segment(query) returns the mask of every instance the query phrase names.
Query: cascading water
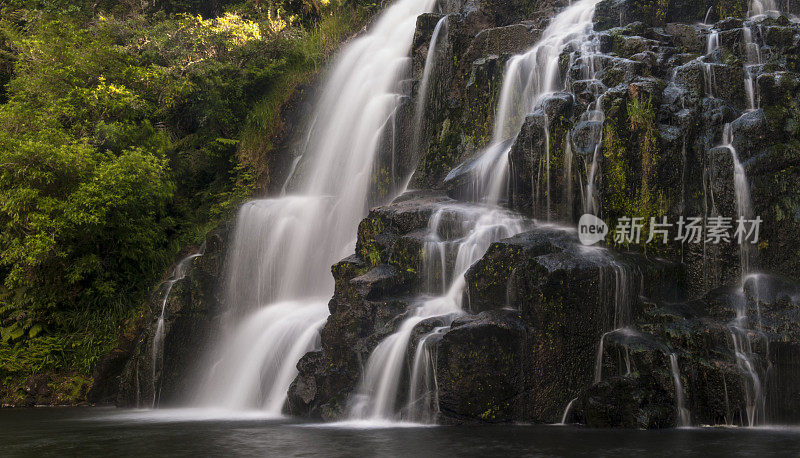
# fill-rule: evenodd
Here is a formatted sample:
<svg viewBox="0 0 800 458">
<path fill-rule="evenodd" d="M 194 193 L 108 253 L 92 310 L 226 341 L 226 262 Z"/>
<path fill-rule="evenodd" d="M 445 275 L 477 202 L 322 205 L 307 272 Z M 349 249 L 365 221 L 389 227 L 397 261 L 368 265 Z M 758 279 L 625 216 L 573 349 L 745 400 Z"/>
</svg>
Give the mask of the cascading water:
<svg viewBox="0 0 800 458">
<path fill-rule="evenodd" d="M 624 337 L 634 337 L 639 334 L 632 328 L 623 326 L 604 333 L 600 339 L 596 356 L 594 371 L 594 382 L 597 383 L 603 380 L 603 359 L 605 348 L 605 340 L 609 335 L 618 334 Z M 630 361 L 627 355 L 627 348 L 626 351 L 626 366 L 628 375 L 630 372 Z"/>
<path fill-rule="evenodd" d="M 754 331 L 751 327 L 748 316 L 748 301 L 744 289 L 745 282 L 750 275 L 751 267 L 752 248 L 747 240 L 740 240 L 741 285 L 734 298 L 734 319 L 727 325 L 730 331 L 733 351 L 738 368 L 745 377 L 745 394 L 747 421 L 749 426 L 754 426 L 765 421 L 766 397 L 757 363 L 759 356 L 753 351 L 752 338 Z M 733 144 L 733 137 L 731 125 L 727 123 L 723 129 L 722 146 L 730 150 L 733 164 L 734 186 L 736 202 L 736 215 L 739 220 L 751 220 L 754 214 L 751 201 L 749 185 L 744 168 L 739 159 L 738 154 Z"/>
<path fill-rule="evenodd" d="M 602 97 L 598 97 L 595 106 L 595 110 L 587 110 L 581 117 L 581 121 L 590 122 L 599 127 L 594 141 L 593 156 L 587 180 L 584 204 L 584 212 L 588 214 L 593 214 L 597 215 L 599 212 L 599 206 L 596 197 L 596 176 L 599 166 L 599 157 L 602 146 L 602 127 L 605 117 L 602 107 Z"/>
<path fill-rule="evenodd" d="M 780 14 L 779 8 L 774 0 L 752 0 L 749 5 L 748 16 L 753 17 L 774 16 Z"/>
<path fill-rule="evenodd" d="M 751 275 L 753 251 L 751 246 L 747 240 L 740 240 L 741 285 L 734 298 L 734 318 L 728 325 L 731 337 L 731 344 L 737 366 L 745 379 L 744 385 L 747 423 L 750 427 L 765 422 L 766 404 L 766 395 L 759 370 L 759 355 L 753 351 L 752 336 L 755 332 L 751 327 L 748 315 L 748 301 L 744 289 L 745 280 Z M 722 146 L 730 150 L 733 166 L 733 175 L 737 220 L 751 220 L 754 216 L 749 185 L 744 168 L 733 144 L 732 124 L 728 123 L 723 127 Z M 748 112 L 758 108 L 758 96 L 755 82 L 758 68 L 762 63 L 760 47 L 753 35 L 754 24 L 744 24 L 743 29 L 743 39 L 745 50 L 744 72 L 745 76 L 744 83 L 748 101 Z M 778 14 L 775 2 L 766 0 L 762 1 L 757 0 L 750 3 L 749 17 L 754 21 L 768 15 Z M 709 53 L 719 46 L 718 37 L 713 37 L 715 31 L 709 37 Z M 713 90 L 713 72 L 710 85 Z"/>
<path fill-rule="evenodd" d="M 719 32 L 714 29 L 709 31 L 707 39 L 706 52 L 705 56 L 698 57 L 698 60 L 702 66 L 705 86 L 705 96 L 715 98 L 716 82 L 714 70 L 712 63 L 707 62 L 719 47 Z"/>
<path fill-rule="evenodd" d="M 593 79 L 596 72 L 594 56 L 597 52 L 596 45 L 589 39 L 593 28 L 593 19 L 595 7 L 600 0 L 582 0 L 570 6 L 554 17 L 538 41 L 528 52 L 512 57 L 506 65 L 491 143 L 480 159 L 486 165 L 475 170 L 473 187 L 482 199 L 493 204 L 498 202 L 503 198 L 508 186 L 508 155 L 514 139 L 519 132 L 526 116 L 533 111 L 546 95 L 561 90 L 565 83 L 560 75 L 559 59 L 566 48 L 580 53 L 585 79 Z"/>
<path fill-rule="evenodd" d="M 159 377 L 158 373 L 163 364 L 165 328 L 166 305 L 173 287 L 177 282 L 185 278 L 192 263 L 195 259 L 203 255 L 205 247 L 201 247 L 200 252 L 188 256 L 179 261 L 175 268 L 171 277 L 165 284 L 165 289 L 161 305 L 161 312 L 157 321 L 152 344 L 151 378 L 153 386 L 153 397 L 151 407 L 156 407 L 158 400 L 158 392 L 157 385 Z"/>
<path fill-rule="evenodd" d="M 715 50 L 719 48 L 719 31 L 712 29 L 708 35 L 706 49 L 706 55 L 712 54 Z"/>
<path fill-rule="evenodd" d="M 745 170 L 739 159 L 738 154 L 733 144 L 733 137 L 731 124 L 726 124 L 723 129 L 723 133 L 722 146 L 728 149 L 731 153 L 733 164 L 734 187 L 735 193 L 737 217 L 741 219 L 749 220 L 753 218 L 753 211 L 749 183 L 746 176 Z M 746 276 L 750 271 L 750 260 L 752 252 L 750 245 L 744 240 L 740 245 L 740 260 L 742 277 Z"/>
<path fill-rule="evenodd" d="M 238 215 L 227 265 L 224 326 L 221 343 L 210 358 L 209 369 L 198 391 L 198 404 L 233 409 L 262 409 L 276 415 L 280 414 L 290 384 L 297 372 L 295 365 L 301 356 L 318 345 L 318 331 L 328 316 L 327 301 L 334 291 L 329 266 L 353 250 L 353 233 L 368 207 L 383 200 L 372 191 L 374 173 L 382 140 L 402 99 L 400 81 L 408 75 L 409 57 L 417 16 L 432 9 L 435 0 L 401 0 L 388 8 L 366 34 L 349 44 L 338 56 L 318 99 L 302 155 L 303 160 L 294 172 L 297 186 L 286 186 L 288 195 L 277 199 L 256 200 L 243 205 Z"/>
<path fill-rule="evenodd" d="M 752 22 L 760 20 L 767 16 L 776 16 L 781 13 L 775 1 L 771 0 L 752 0 L 749 5 L 748 15 L 751 21 L 743 25 L 743 42 L 745 50 L 744 68 L 745 80 L 744 78 L 745 90 L 748 101 L 748 110 L 752 111 L 758 108 L 758 89 L 756 83 L 757 73 L 758 69 L 763 63 L 760 45 L 755 39 L 753 33 L 753 28 L 757 26 L 760 32 L 760 26 Z"/>
<path fill-rule="evenodd" d="M 554 18 L 536 45 L 527 53 L 513 57 L 506 66 L 492 142 L 479 159 L 473 169 L 472 200 L 486 202 L 490 207 L 447 205 L 434 214 L 429 223 L 429 237 L 424 251 L 427 271 L 435 274 L 426 275 L 428 287 L 449 284 L 444 295 L 422 301 L 409 312 L 410 317 L 401 323 L 397 331 L 379 344 L 369 358 L 350 411 L 351 419 L 372 421 L 397 419 L 398 392 L 410 339 L 415 326 L 427 318 L 446 316 L 446 323 L 463 311 L 462 302 L 466 285 L 463 273 L 480 258 L 493 241 L 524 231 L 525 220 L 494 207 L 504 198 L 508 179 L 508 153 L 526 115 L 540 103 L 545 95 L 558 91 L 566 81 L 562 82 L 558 60 L 566 48 L 579 52 L 585 79 L 594 79 L 596 71 L 593 57 L 596 44 L 590 39 L 594 9 L 599 0 L 584 0 L 568 7 Z M 421 339 L 416 350 L 406 411 L 406 419 L 425 421 L 431 419 L 431 389 L 435 390 L 435 369 L 427 346 L 428 340 L 445 330 L 445 326 L 438 328 Z M 454 241 L 441 240 L 439 227 L 443 212 L 457 210 L 468 234 Z M 626 307 L 616 302 L 627 301 L 626 277 L 615 270 L 615 323 L 627 321 Z M 586 116 L 602 124 L 602 112 L 599 99 Z M 456 252 L 455 266 L 448 273 L 446 256 L 452 251 Z"/>
<path fill-rule="evenodd" d="M 573 404 L 579 398 L 573 398 L 567 405 L 565 409 L 560 422 L 559 425 L 566 425 L 567 419 L 568 421 L 569 413 L 571 412 Z"/>
<path fill-rule="evenodd" d="M 423 121 L 425 116 L 430 83 L 439 49 L 438 47 L 441 33 L 447 34 L 447 24 L 448 16 L 443 16 L 437 23 L 432 34 L 428 49 L 416 102 L 414 120 L 414 131 L 413 144 L 418 151 L 421 148 L 423 139 Z"/>
<path fill-rule="evenodd" d="M 380 421 L 397 420 L 401 415 L 397 412 L 399 388 L 405 366 L 408 347 L 414 327 L 425 319 L 439 317 L 446 324 L 463 312 L 463 301 L 467 284 L 464 275 L 471 265 L 481 258 L 492 242 L 523 232 L 526 227 L 525 221 L 517 215 L 497 208 L 463 204 L 444 204 L 430 219 L 424 253 L 434 253 L 433 259 L 424 259 L 427 270 L 449 264 L 446 259 L 437 257 L 440 252 L 444 257 L 453 252 L 455 258 L 451 272 L 444 272 L 443 277 L 451 279 L 442 296 L 420 298 L 394 333 L 382 341 L 375 349 L 368 360 L 350 410 L 350 418 L 354 420 Z M 410 396 L 406 401 L 411 414 L 405 417 L 410 420 L 423 421 L 432 419 L 431 404 L 418 396 L 421 386 L 432 386 L 424 380 L 434 378 L 432 365 L 415 358 L 412 374 Z M 444 224 L 454 218 L 460 221 L 461 227 L 457 232 L 465 235 L 453 240 L 447 240 Z M 419 346 L 424 346 L 427 339 L 444 330 L 440 327 L 421 339 Z M 416 354 L 433 362 L 424 349 L 417 348 Z"/>
<path fill-rule="evenodd" d="M 676 409 L 678 416 L 678 426 L 682 427 L 686 427 L 690 426 L 690 411 L 685 407 L 683 390 L 677 357 L 676 353 L 670 353 L 670 367 L 675 387 Z"/>
<path fill-rule="evenodd" d="M 752 111 L 758 108 L 757 98 L 756 75 L 756 67 L 762 65 L 762 60 L 760 46 L 755 41 L 753 35 L 752 25 L 743 25 L 743 39 L 746 53 L 746 57 L 744 65 L 744 69 L 745 79 L 744 78 L 745 90 L 748 101 L 748 110 Z"/>
<path fill-rule="evenodd" d="M 438 411 L 438 384 L 436 378 L 436 353 L 435 344 L 449 328 L 449 326 L 442 326 L 435 329 L 421 338 L 417 346 L 413 361 L 413 367 L 411 372 L 407 406 L 407 416 L 410 421 L 429 424 L 435 422 Z"/>
</svg>

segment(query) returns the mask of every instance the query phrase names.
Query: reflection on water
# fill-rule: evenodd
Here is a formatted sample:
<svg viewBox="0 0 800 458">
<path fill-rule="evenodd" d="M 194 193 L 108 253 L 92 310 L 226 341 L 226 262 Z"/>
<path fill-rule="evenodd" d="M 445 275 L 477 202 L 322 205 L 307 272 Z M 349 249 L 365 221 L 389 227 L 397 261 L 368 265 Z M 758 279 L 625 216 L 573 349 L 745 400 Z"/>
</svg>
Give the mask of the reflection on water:
<svg viewBox="0 0 800 458">
<path fill-rule="evenodd" d="M 258 414 L 190 409 L 153 412 L 115 409 L 84 408 L 0 409 L 0 456 L 73 456 L 222 455 L 303 456 L 496 456 L 629 456 L 634 454 L 686 456 L 711 453 L 715 456 L 796 456 L 800 453 L 800 427 L 752 428 L 700 428 L 656 431 L 598 430 L 559 426 L 529 426 L 525 425 L 410 427 L 366 429 L 362 425 L 332 424 L 299 424 L 287 419 L 271 419 Z"/>
</svg>

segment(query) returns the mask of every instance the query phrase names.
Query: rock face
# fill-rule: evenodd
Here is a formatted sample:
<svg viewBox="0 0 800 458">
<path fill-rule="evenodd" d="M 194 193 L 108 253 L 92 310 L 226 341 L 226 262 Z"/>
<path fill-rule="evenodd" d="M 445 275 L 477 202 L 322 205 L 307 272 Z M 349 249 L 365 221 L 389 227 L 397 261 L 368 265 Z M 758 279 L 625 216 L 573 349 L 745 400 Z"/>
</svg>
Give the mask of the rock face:
<svg viewBox="0 0 800 458">
<path fill-rule="evenodd" d="M 736 424 L 792 418 L 788 407 L 798 402 L 791 379 L 797 368 L 787 357 L 798 341 L 787 327 L 779 329 L 772 322 L 792 323 L 797 300 L 793 293 L 799 248 L 800 202 L 796 190 L 800 149 L 792 137 L 799 95 L 794 54 L 800 41 L 800 29 L 783 18 L 744 23 L 748 2 L 652 2 L 605 0 L 596 7 L 597 80 L 587 80 L 573 60 L 563 59 L 565 90 L 542 98 L 510 146 L 511 188 L 508 205 L 528 216 L 574 223 L 585 207 L 586 178 L 598 151 L 596 207 L 608 223 L 620 217 L 686 217 L 737 216 L 733 155 L 722 134 L 729 123 L 732 143 L 750 181 L 754 212 L 763 218 L 757 268 L 787 277 L 771 318 L 764 299 L 754 299 L 751 286 L 741 287 L 740 249 L 733 242 L 716 245 L 655 242 L 616 246 L 621 252 L 581 248 L 573 232 L 542 227 L 496 243 L 467 273 L 468 307 L 435 342 L 438 422 L 560 422 L 569 403 L 568 421 L 599 427 L 659 428 L 682 424 Z M 420 232 L 429 213 L 426 201 L 418 197 L 373 211 L 361 225 L 356 255 L 334 266 L 337 287 L 321 351 L 308 354 L 299 364 L 300 374 L 290 392 L 290 412 L 339 419 L 371 349 L 402 320 L 421 281 Z M 477 158 L 489 139 L 505 60 L 534 42 L 547 22 L 539 15 L 514 25 L 482 12 L 448 16 L 446 34 L 437 44 L 436 75 L 425 103 L 426 122 L 415 186 L 442 189 L 455 198 L 468 194 L 471 174 L 480 165 Z M 420 19 L 414 55 L 416 74 L 421 76 L 431 31 L 442 16 Z M 748 110 L 746 76 L 755 83 L 759 107 Z M 584 117 L 597 93 L 602 94 L 602 117 Z M 746 66 L 754 45 L 759 47 L 764 65 Z M 720 47 L 707 55 L 710 30 L 718 30 Z M 751 27 L 755 45 L 745 44 L 743 26 Z M 696 25 L 707 17 L 714 25 Z M 418 335 L 437 325 L 425 324 Z"/>
<path fill-rule="evenodd" d="M 439 388 L 442 401 L 441 414 L 445 417 L 479 419 L 489 421 L 525 421 L 554 423 L 560 420 L 565 406 L 595 377 L 595 361 L 598 343 L 606 330 L 627 326 L 643 312 L 639 294 L 650 293 L 658 296 L 659 291 L 648 291 L 644 285 L 669 285 L 669 291 L 680 291 L 682 279 L 679 267 L 668 263 L 648 263 L 641 257 L 631 254 L 616 255 L 607 251 L 578 244 L 575 234 L 564 230 L 542 228 L 495 243 L 486 254 L 467 274 L 470 307 L 482 317 L 465 329 L 457 321 L 442 339 L 439 357 Z M 499 405 L 496 397 L 484 403 L 462 391 L 462 378 L 485 377 L 479 387 L 510 384 L 505 378 L 512 377 L 513 383 L 507 391 L 512 395 L 499 397 L 508 403 Z M 508 335 L 503 349 L 486 348 L 486 343 L 461 337 L 473 327 L 488 335 L 497 332 Z M 485 361 L 475 354 L 501 358 L 507 364 L 500 370 L 484 370 Z M 473 411 L 466 412 L 445 404 L 449 395 L 457 398 Z M 454 360 L 453 354 L 474 355 Z M 503 321 L 497 322 L 497 313 L 503 314 Z M 480 410 L 481 415 L 474 415 L 474 409 Z"/>
<path fill-rule="evenodd" d="M 216 319 L 220 313 L 222 301 L 219 295 L 223 278 L 223 265 L 228 233 L 227 227 L 223 226 L 207 234 L 203 255 L 194 259 L 185 278 L 177 281 L 169 292 L 166 304 L 163 342 L 159 354 L 153 355 L 157 323 L 169 278 L 155 291 L 148 305 L 149 313 L 144 313 L 128 324 L 120 336 L 118 346 L 97 365 L 94 376 L 94 383 L 88 395 L 89 402 L 96 404 L 112 403 L 119 406 L 136 407 L 168 406 L 184 403 L 191 398 L 199 356 L 203 354 L 210 342 Z M 175 271 L 177 264 L 170 269 L 170 275 Z"/>
<path fill-rule="evenodd" d="M 359 226 L 356 253 L 334 265 L 332 271 L 335 281 L 335 293 L 329 304 L 331 315 L 321 332 L 322 350 L 307 354 L 298 365 L 299 374 L 289 390 L 288 411 L 293 414 L 311 416 L 328 420 L 341 418 L 346 412 L 349 397 L 355 388 L 364 363 L 380 341 L 393 332 L 407 310 L 420 281 L 424 229 L 438 204 L 451 200 L 441 194 L 423 194 L 410 196 L 390 206 L 373 209 Z"/>
<path fill-rule="evenodd" d="M 685 424 L 753 424 L 800 421 L 800 191 L 800 26 L 784 16 L 747 21 L 747 1 L 602 0 L 595 10 L 595 78 L 588 80 L 578 60 L 566 53 L 559 59 L 563 89 L 542 97 L 523 121 L 519 134 L 507 141 L 510 178 L 505 206 L 526 217 L 562 224 L 535 224 L 516 236 L 496 241 L 467 272 L 463 314 L 426 319 L 413 328 L 398 391 L 407 394 L 415 348 L 436 328 L 441 332 L 427 343 L 434 359 L 436 387 L 431 403 L 439 423 L 566 422 L 596 427 L 661 428 Z M 469 194 L 473 172 L 481 166 L 480 153 L 490 140 L 506 61 L 534 44 L 554 13 L 568 1 L 448 2 L 437 13 L 419 16 L 412 52 L 412 76 L 404 85 L 409 95 L 397 113 L 381 151 L 396 160 L 396 171 L 375 171 L 396 181 L 415 169 L 410 191 L 389 205 L 373 208 L 359 226 L 354 254 L 331 266 L 336 289 L 329 303 L 330 317 L 320 333 L 321 347 L 300 359 L 285 410 L 292 415 L 333 420 L 345 417 L 369 356 L 414 310 L 428 282 L 444 282 L 446 275 L 426 269 L 425 243 L 431 218 L 439 207 Z M 735 157 L 740 162 L 750 189 L 753 215 L 761 217 L 760 240 L 742 257 L 738 243 L 692 243 L 648 238 L 647 228 L 640 242 L 583 247 L 572 228 L 588 207 L 611 225 L 619 218 L 701 218 L 708 228 L 709 217 L 738 217 Z M 184 283 L 177 284 L 170 298 L 163 373 L 158 377 L 162 404 L 179 400 L 193 356 L 201 348 L 220 305 L 212 287 L 219 282 L 225 232 L 209 237 L 208 250 Z M 120 347 L 101 363 L 93 392 L 94 399 L 140 406 L 153 397 L 151 313 L 122 338 Z M 458 221 L 443 221 L 440 236 L 450 242 L 463 237 Z M 419 100 L 426 59 L 433 64 L 425 100 Z M 435 50 L 428 49 L 436 24 L 443 24 Z M 596 176 L 590 199 L 586 180 Z M 789 2 L 790 12 L 798 13 L 799 2 Z M 443 255 L 447 268 L 455 261 Z"/>
<path fill-rule="evenodd" d="M 785 358 L 788 353 L 797 352 L 798 306 L 797 283 L 770 276 L 750 276 L 742 287 L 714 290 L 702 299 L 669 304 L 647 303 L 643 315 L 628 333 L 617 333 L 606 337 L 602 362 L 604 380 L 590 387 L 579 399 L 570 419 L 592 426 L 663 427 L 677 424 L 676 409 L 663 406 L 675 405 L 676 387 L 670 373 L 670 353 L 675 354 L 679 367 L 682 395 L 693 424 L 749 424 L 748 411 L 757 421 L 794 422 L 797 415 L 790 412 L 798 403 L 796 395 L 798 366 Z M 739 306 L 750 310 L 746 318 L 755 324 L 753 330 L 741 332 L 736 310 Z M 734 339 L 742 339 L 746 359 L 734 353 Z M 742 375 L 743 364 L 752 364 L 752 371 Z M 619 410 L 620 400 L 635 403 Z"/>
<path fill-rule="evenodd" d="M 751 186 L 754 213 L 762 217 L 759 268 L 790 276 L 798 269 L 800 245 L 793 233 L 800 227 L 800 199 L 796 193 L 798 150 L 795 127 L 798 122 L 799 27 L 784 17 L 757 22 L 743 21 L 748 6 L 746 1 L 708 2 L 605 0 L 598 4 L 595 14 L 597 80 L 586 80 L 579 65 L 564 59 L 562 71 L 566 91 L 548 96 L 527 118 L 511 149 L 512 190 L 509 204 L 518 211 L 537 218 L 576 221 L 586 205 L 586 179 L 599 146 L 596 199 L 600 216 L 611 222 L 622 216 L 645 218 L 665 215 L 672 223 L 682 216 L 737 216 L 730 149 L 722 146 L 724 125 L 731 123 L 732 139 Z M 448 16 L 446 33 L 438 41 L 439 52 L 434 60 L 435 75 L 427 96 L 419 162 L 412 186 L 445 189 L 454 197 L 464 196 L 465 181 L 491 134 L 506 59 L 535 41 L 548 19 L 534 14 L 521 23 L 488 28 L 486 16 L 475 13 Z M 732 243 L 711 247 L 700 244 L 650 244 L 646 251 L 686 264 L 691 294 L 698 296 L 719 285 L 735 282 L 740 272 L 738 249 Z M 414 67 L 421 77 L 430 33 L 420 32 L 415 42 Z M 602 97 L 602 121 L 585 117 L 587 109 L 599 92 Z M 747 80 L 751 80 L 758 109 L 748 111 Z M 706 55 L 712 29 L 718 32 L 719 48 Z M 762 65 L 752 65 L 754 49 L 758 48 Z M 440 16 L 435 17 L 419 30 L 432 30 Z M 748 27 L 754 43 L 746 44 L 744 26 Z M 710 25 L 697 25 L 708 17 Z"/>
</svg>

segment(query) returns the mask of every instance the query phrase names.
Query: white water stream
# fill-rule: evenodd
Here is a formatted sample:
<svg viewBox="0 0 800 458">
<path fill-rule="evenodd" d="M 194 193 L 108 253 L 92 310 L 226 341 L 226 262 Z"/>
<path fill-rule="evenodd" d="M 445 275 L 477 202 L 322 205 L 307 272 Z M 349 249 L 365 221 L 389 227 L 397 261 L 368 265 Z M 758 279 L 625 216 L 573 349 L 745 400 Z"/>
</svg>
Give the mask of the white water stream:
<svg viewBox="0 0 800 458">
<path fill-rule="evenodd" d="M 203 255 L 204 247 L 201 247 L 200 252 L 188 256 L 179 261 L 175 268 L 171 277 L 165 284 L 165 289 L 161 303 L 161 312 L 157 321 L 152 344 L 151 376 L 153 396 L 151 407 L 155 408 L 158 403 L 160 389 L 158 387 L 160 375 L 160 371 L 163 370 L 164 346 L 164 342 L 166 335 L 166 327 L 165 323 L 167 302 L 174 285 L 179 281 L 185 278 L 193 261 L 197 258 Z"/>
<path fill-rule="evenodd" d="M 417 349 L 411 377 L 409 397 L 404 404 L 398 398 L 403 372 L 406 366 L 408 346 L 415 326 L 428 318 L 439 317 L 448 323 L 464 312 L 463 302 L 467 286 L 464 276 L 469 267 L 482 257 L 492 242 L 523 232 L 526 227 L 524 219 L 510 212 L 492 207 L 467 204 L 444 204 L 430 219 L 425 250 L 425 262 L 428 268 L 448 265 L 447 256 L 454 256 L 451 270 L 443 273 L 443 277 L 449 279 L 445 291 L 430 291 L 443 295 L 432 297 L 423 297 L 409 312 L 410 316 L 401 323 L 395 332 L 381 342 L 370 356 L 351 406 L 350 415 L 351 420 L 366 420 L 380 423 L 389 420 L 401 420 L 430 421 L 433 415 L 430 409 L 434 405 L 417 396 L 436 396 L 430 392 L 431 382 L 435 377 L 433 364 L 434 358 L 422 348 Z M 447 232 L 442 225 L 456 217 L 461 226 L 458 232 L 464 235 L 453 240 L 442 239 L 442 235 Z M 424 346 L 426 340 L 443 331 L 443 327 L 438 327 L 421 339 L 420 346 Z M 411 415 L 398 411 L 401 404 L 411 408 Z M 426 365 L 419 357 L 428 359 Z M 427 387 L 420 393 L 421 387 Z"/>
<path fill-rule="evenodd" d="M 476 169 L 473 187 L 481 199 L 491 204 L 495 204 L 503 199 L 507 193 L 509 174 L 509 154 L 512 144 L 509 140 L 516 137 L 527 116 L 540 104 L 547 95 L 563 90 L 568 79 L 563 79 L 559 67 L 559 59 L 565 50 L 579 53 L 585 79 L 593 79 L 596 72 L 595 65 L 596 43 L 589 39 L 593 29 L 594 10 L 600 0 L 582 0 L 571 5 L 554 17 L 536 44 L 526 53 L 513 56 L 506 65 L 495 121 L 492 142 L 480 159 L 481 166 Z"/>
<path fill-rule="evenodd" d="M 408 77 L 409 57 L 417 16 L 432 9 L 435 0 L 399 0 L 388 8 L 365 34 L 348 45 L 339 53 L 318 98 L 300 162 L 293 166 L 296 186 L 288 186 L 284 197 L 252 201 L 242 206 L 237 218 L 227 265 L 226 306 L 221 342 L 209 359 L 207 373 L 197 392 L 197 405 L 239 410 L 259 409 L 274 415 L 280 415 L 291 382 L 297 373 L 296 364 L 305 353 L 318 345 L 318 331 L 328 316 L 327 302 L 334 289 L 329 266 L 353 251 L 355 230 L 370 205 L 375 203 L 373 178 L 383 137 L 401 101 L 401 80 Z"/>
<path fill-rule="evenodd" d="M 466 286 L 464 275 L 469 267 L 481 258 L 492 242 L 522 232 L 526 226 L 524 218 L 495 207 L 505 196 L 508 186 L 508 155 L 513 139 L 518 133 L 526 116 L 541 102 L 544 96 L 562 89 L 564 85 L 559 68 L 559 58 L 566 49 L 580 53 L 586 78 L 594 78 L 593 45 L 590 39 L 594 9 L 599 0 L 583 0 L 570 6 L 554 17 L 537 44 L 527 53 L 512 57 L 506 66 L 492 142 L 479 159 L 473 173 L 473 199 L 488 205 L 449 204 L 436 211 L 429 222 L 429 233 L 424 252 L 426 271 L 439 273 L 428 276 L 427 287 L 439 289 L 443 295 L 422 300 L 408 312 L 410 316 L 398 326 L 397 330 L 378 345 L 369 358 L 350 409 L 350 419 L 383 424 L 388 420 L 432 421 L 435 407 L 435 359 L 425 347 L 428 340 L 442 333 L 446 327 L 438 327 L 420 339 L 411 368 L 410 391 L 404 405 L 398 393 L 407 359 L 408 349 L 414 328 L 424 320 L 436 317 L 448 323 L 464 311 L 463 303 Z M 465 235 L 454 240 L 443 237 L 440 225 L 446 212 L 455 213 Z M 456 255 L 452 269 L 448 270 L 447 256 Z"/>
</svg>

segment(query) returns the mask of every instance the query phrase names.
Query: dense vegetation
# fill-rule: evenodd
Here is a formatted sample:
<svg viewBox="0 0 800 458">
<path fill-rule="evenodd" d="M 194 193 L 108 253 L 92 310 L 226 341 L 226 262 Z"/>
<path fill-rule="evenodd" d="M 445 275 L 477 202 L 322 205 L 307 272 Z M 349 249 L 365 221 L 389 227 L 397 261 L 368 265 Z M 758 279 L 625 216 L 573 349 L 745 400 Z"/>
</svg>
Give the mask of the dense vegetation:
<svg viewBox="0 0 800 458">
<path fill-rule="evenodd" d="M 96 361 L 111 348 L 121 324 L 132 317 L 182 248 L 198 244 L 207 230 L 226 217 L 244 197 L 270 186 L 273 141 L 280 128 L 280 111 L 298 85 L 310 81 L 336 45 L 359 28 L 378 5 L 297 0 L 270 3 L 253 0 L 243 2 L 159 1 L 144 7 L 139 3 L 0 0 L 0 386 L 0 398 L 14 399 L 31 373 L 55 374 L 66 397 L 79 396 Z"/>
</svg>

